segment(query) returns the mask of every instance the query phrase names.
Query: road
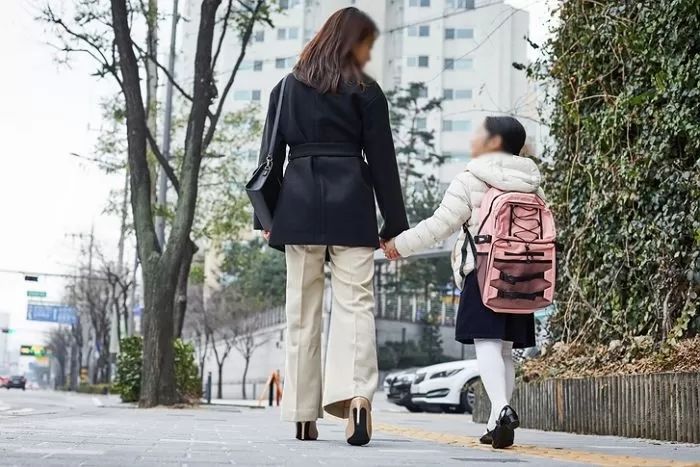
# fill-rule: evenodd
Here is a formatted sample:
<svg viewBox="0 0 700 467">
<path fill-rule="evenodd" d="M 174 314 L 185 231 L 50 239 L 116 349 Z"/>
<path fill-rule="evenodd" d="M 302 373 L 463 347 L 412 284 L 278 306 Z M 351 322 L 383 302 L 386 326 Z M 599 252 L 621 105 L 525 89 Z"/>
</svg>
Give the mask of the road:
<svg viewBox="0 0 700 467">
<path fill-rule="evenodd" d="M 700 465 L 700 446 L 618 438 L 518 430 L 516 448 L 499 451 L 478 444 L 475 439 L 483 428 L 471 422 L 467 415 L 412 414 L 386 403 L 380 393 L 375 404 L 375 434 L 371 444 L 361 448 L 348 446 L 343 439 L 344 426 L 340 421 L 325 419 L 318 424 L 322 439 L 316 442 L 300 442 L 293 439 L 292 425 L 280 422 L 278 409 L 255 409 L 221 406 L 203 406 L 198 408 L 141 410 L 119 402 L 115 397 L 81 395 L 47 391 L 1 390 L 0 395 L 0 466 L 206 466 L 227 465 L 250 466 L 308 466 L 317 465 L 340 466 L 489 466 L 500 463 L 537 466 L 588 465 Z"/>
</svg>

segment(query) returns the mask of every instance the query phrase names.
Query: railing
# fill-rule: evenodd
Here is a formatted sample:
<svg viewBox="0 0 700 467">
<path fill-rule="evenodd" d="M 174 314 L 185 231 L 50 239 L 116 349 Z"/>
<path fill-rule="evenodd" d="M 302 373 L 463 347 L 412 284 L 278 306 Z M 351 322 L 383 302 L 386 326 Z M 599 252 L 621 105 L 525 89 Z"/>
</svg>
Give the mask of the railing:
<svg viewBox="0 0 700 467">
<path fill-rule="evenodd" d="M 436 316 L 440 325 L 454 326 L 457 313 L 459 297 L 432 297 L 426 300 L 423 295 L 401 295 L 380 293 L 377 297 L 377 303 L 375 309 L 375 316 L 380 319 L 408 322 L 421 322 L 431 313 Z M 256 319 L 259 328 L 266 328 L 286 323 L 284 306 L 262 311 Z"/>
<path fill-rule="evenodd" d="M 439 324 L 449 326 L 454 325 L 457 313 L 458 305 L 458 297 L 432 297 L 427 299 L 423 296 L 415 295 L 407 295 L 379 294 L 375 311 L 376 318 L 391 320 L 410 322 L 422 322 L 428 315 L 432 314 L 437 317 Z"/>
</svg>

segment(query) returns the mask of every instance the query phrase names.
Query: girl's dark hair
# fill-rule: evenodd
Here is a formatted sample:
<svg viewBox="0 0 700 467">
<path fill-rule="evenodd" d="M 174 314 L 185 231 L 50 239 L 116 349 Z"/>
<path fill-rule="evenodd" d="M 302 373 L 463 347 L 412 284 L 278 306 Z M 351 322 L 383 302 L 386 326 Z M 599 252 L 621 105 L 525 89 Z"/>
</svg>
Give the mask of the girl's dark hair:
<svg viewBox="0 0 700 467">
<path fill-rule="evenodd" d="M 337 93 L 342 83 L 355 83 L 363 86 L 364 78 L 361 71 L 355 62 L 352 52 L 353 47 L 367 38 L 378 34 L 378 28 L 372 19 L 365 13 L 354 7 L 348 7 L 337 11 L 329 18 L 311 41 L 307 44 L 294 68 L 294 74 L 297 79 L 323 93 Z"/>
<path fill-rule="evenodd" d="M 490 136 L 500 136 L 502 141 L 502 150 L 511 154 L 518 155 L 524 146 L 526 139 L 526 132 L 522 124 L 515 118 L 508 116 L 488 116 L 484 122 L 484 126 Z"/>
</svg>

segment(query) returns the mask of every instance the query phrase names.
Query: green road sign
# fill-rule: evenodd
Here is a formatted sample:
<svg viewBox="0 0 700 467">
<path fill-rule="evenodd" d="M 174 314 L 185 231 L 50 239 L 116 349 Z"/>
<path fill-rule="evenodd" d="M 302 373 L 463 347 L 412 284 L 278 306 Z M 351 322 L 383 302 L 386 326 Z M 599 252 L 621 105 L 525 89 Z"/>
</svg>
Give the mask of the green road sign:
<svg viewBox="0 0 700 467">
<path fill-rule="evenodd" d="M 37 298 L 45 298 L 47 295 L 48 294 L 44 291 L 31 291 L 31 290 L 26 292 L 28 297 Z"/>
</svg>

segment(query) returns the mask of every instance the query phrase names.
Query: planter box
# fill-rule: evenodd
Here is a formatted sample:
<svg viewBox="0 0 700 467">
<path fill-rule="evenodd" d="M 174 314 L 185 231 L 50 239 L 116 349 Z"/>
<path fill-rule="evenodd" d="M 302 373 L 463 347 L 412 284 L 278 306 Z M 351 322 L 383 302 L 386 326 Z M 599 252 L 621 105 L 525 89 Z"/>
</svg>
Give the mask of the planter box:
<svg viewBox="0 0 700 467">
<path fill-rule="evenodd" d="M 552 379 L 535 382 L 517 384 L 511 403 L 520 416 L 522 427 L 551 431 L 561 431 L 588 434 L 610 435 L 695 443 L 700 443 L 700 373 L 663 373 L 665 374 L 612 376 L 575 379 Z M 476 397 L 473 418 L 476 423 L 486 423 L 490 412 L 490 404 L 483 387 L 476 387 Z"/>
</svg>

